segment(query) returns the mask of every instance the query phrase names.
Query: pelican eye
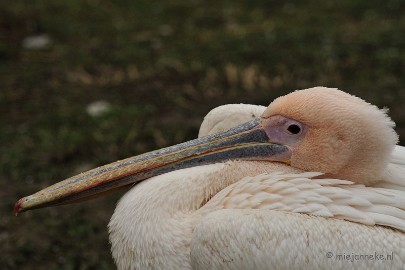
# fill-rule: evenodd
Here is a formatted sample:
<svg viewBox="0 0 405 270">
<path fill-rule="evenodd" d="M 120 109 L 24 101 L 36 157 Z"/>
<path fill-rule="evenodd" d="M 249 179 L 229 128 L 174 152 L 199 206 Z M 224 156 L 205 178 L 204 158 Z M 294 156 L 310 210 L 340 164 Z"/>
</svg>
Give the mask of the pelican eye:
<svg viewBox="0 0 405 270">
<path fill-rule="evenodd" d="M 292 134 L 297 134 L 301 132 L 301 130 L 300 126 L 299 126 L 296 124 L 293 124 L 289 125 L 287 129 L 289 133 L 290 132 Z"/>
</svg>

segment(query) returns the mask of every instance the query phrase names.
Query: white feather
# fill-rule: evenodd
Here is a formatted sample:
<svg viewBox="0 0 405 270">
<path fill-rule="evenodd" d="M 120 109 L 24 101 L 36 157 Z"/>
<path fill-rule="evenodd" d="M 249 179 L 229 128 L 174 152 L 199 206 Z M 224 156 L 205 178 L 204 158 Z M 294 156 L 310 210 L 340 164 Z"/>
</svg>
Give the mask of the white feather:
<svg viewBox="0 0 405 270">
<path fill-rule="evenodd" d="M 321 173 L 305 173 L 297 174 L 287 174 L 275 173 L 258 175 L 254 177 L 247 177 L 223 189 L 201 209 L 210 211 L 222 209 L 256 209 L 254 208 L 288 211 L 326 217 L 332 217 L 370 225 L 382 225 L 405 231 L 405 192 L 359 185 L 352 182 L 335 179 L 313 179 Z"/>
<path fill-rule="evenodd" d="M 374 186 L 378 187 L 382 187 L 392 189 L 405 191 L 405 147 L 397 145 L 394 149 L 392 153 L 390 162 L 385 170 L 381 181 L 374 185 Z"/>
</svg>

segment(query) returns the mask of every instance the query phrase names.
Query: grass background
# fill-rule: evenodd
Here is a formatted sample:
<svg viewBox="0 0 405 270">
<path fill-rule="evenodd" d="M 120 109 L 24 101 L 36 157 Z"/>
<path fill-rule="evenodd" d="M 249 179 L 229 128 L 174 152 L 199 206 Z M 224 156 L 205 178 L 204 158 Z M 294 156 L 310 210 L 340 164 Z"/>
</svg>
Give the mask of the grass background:
<svg viewBox="0 0 405 270">
<path fill-rule="evenodd" d="M 10 213 L 16 200 L 64 178 L 96 166 L 196 137 L 203 116 L 212 108 L 225 103 L 250 103 L 266 105 L 276 97 L 294 90 L 320 85 L 343 89 L 381 107 L 388 107 L 402 140 L 405 136 L 404 39 L 405 27 L 404 2 L 400 0 L 285 1 L 265 0 L 180 1 L 128 0 L 113 1 L 97 0 L 76 0 L 63 1 L 37 0 L 0 2 L 0 265 L 2 269 L 114 269 L 110 253 L 106 226 L 121 193 L 81 204 L 28 212 L 16 218 Z M 45 34 L 51 39 L 51 44 L 39 50 L 27 49 L 22 46 L 24 38 Z M 100 99 L 110 103 L 112 108 L 103 115 L 92 117 L 85 111 L 89 104 Z"/>
</svg>

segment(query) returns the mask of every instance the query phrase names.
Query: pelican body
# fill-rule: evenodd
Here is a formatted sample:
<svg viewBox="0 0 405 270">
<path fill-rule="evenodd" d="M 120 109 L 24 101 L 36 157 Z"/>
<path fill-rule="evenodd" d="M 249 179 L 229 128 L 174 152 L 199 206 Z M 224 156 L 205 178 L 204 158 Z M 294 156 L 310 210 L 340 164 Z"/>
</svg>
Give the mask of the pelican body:
<svg viewBox="0 0 405 270">
<path fill-rule="evenodd" d="M 405 150 L 398 145 L 393 123 L 384 111 L 358 98 L 336 89 L 317 87 L 294 92 L 273 101 L 268 108 L 250 105 L 230 105 L 215 109 L 208 114 L 201 126 L 198 139 L 109 164 L 72 177 L 19 200 L 14 208 L 15 214 L 32 209 L 74 202 L 123 186 L 134 185 L 119 202 L 109 223 L 109 230 L 112 254 L 119 269 L 335 269 L 351 268 L 372 269 L 400 269 L 405 263 Z M 379 255 L 381 259 L 347 260 L 348 254 L 353 257 Z"/>
</svg>

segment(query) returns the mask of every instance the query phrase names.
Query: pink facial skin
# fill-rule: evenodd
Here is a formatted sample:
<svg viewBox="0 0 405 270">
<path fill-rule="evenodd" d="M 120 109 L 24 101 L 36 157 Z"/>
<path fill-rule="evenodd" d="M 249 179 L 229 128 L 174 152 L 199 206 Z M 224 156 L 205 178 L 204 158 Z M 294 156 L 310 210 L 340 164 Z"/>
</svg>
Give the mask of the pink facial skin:
<svg viewBox="0 0 405 270">
<path fill-rule="evenodd" d="M 289 146 L 289 147 L 294 148 L 304 139 L 308 129 L 307 125 L 295 120 L 285 117 L 281 115 L 276 115 L 268 117 L 261 117 L 261 124 L 269 138 L 269 141 Z"/>
</svg>

